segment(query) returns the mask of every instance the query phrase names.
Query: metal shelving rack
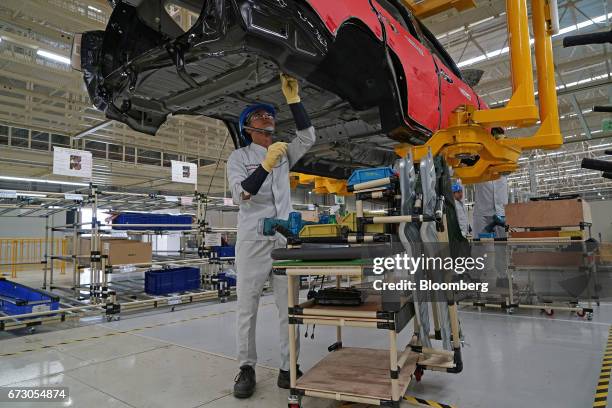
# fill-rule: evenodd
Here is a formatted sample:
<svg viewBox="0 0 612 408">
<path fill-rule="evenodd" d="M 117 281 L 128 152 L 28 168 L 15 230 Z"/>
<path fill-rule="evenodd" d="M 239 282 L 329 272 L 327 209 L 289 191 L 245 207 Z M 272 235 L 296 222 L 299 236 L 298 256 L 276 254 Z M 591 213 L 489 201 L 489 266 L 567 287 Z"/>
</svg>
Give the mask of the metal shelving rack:
<svg viewBox="0 0 612 408">
<path fill-rule="evenodd" d="M 26 327 L 31 328 L 40 324 L 55 323 L 88 315 L 105 315 L 109 320 L 123 312 L 140 310 L 181 304 L 216 299 L 219 295 L 217 290 L 204 289 L 167 297 L 151 296 L 144 294 L 142 280 L 109 280 L 109 275 L 129 274 L 171 264 L 184 265 L 208 265 L 210 260 L 202 257 L 204 253 L 204 235 L 210 232 L 234 233 L 236 229 L 210 227 L 205 220 L 206 210 L 237 211 L 234 205 L 228 205 L 224 197 L 209 197 L 196 191 L 193 196 L 184 197 L 155 193 L 103 189 L 91 184 L 87 187 L 68 192 L 17 191 L 17 196 L 37 195 L 32 199 L 0 198 L 0 216 L 45 218 L 45 240 L 46 244 L 58 233 L 72 236 L 71 256 L 55 255 L 52 246 L 45 245 L 44 256 L 40 263 L 44 266 L 42 288 L 61 295 L 60 310 L 25 314 L 17 316 L 0 315 L 0 331 Z M 173 210 L 178 208 L 185 214 L 193 215 L 195 222 L 186 230 L 168 230 L 172 227 L 185 227 L 185 224 L 168 225 L 152 224 L 132 224 L 133 227 L 152 229 L 120 229 L 129 236 L 144 235 L 163 235 L 169 233 L 181 233 L 181 249 L 175 253 L 155 256 L 151 263 L 131 265 L 127 267 L 108 264 L 107 257 L 100 252 L 101 237 L 113 232 L 112 225 L 100 222 L 96 215 L 98 210 L 110 210 L 114 212 L 133 211 L 139 212 Z M 55 285 L 53 263 L 56 259 L 72 263 L 73 280 L 71 286 Z M 53 214 L 75 210 L 75 217 L 72 223 L 60 225 L 51 225 L 50 218 Z M 89 254 L 82 255 L 78 244 L 82 235 L 91 235 Z M 87 268 L 81 262 L 89 261 L 90 280 L 85 286 L 81 285 L 80 271 Z M 84 208 L 92 209 L 92 222 L 83 222 L 81 215 Z M 186 250 L 186 238 L 196 239 L 197 250 Z"/>
<path fill-rule="evenodd" d="M 495 293 L 479 298 L 460 301 L 459 305 L 490 308 L 500 308 L 511 314 L 517 309 L 539 309 L 551 317 L 555 311 L 575 312 L 579 317 L 585 317 L 591 321 L 593 314 L 593 301 L 599 307 L 597 275 L 597 265 L 595 261 L 596 248 L 589 243 L 583 234 L 581 237 L 513 238 L 494 239 L 487 238 L 475 240 L 474 244 L 485 245 L 489 244 L 504 245 L 504 254 L 507 267 L 505 278 L 507 284 L 502 293 Z M 536 276 L 546 273 L 559 273 L 570 272 L 584 274 L 587 285 L 584 289 L 586 296 L 580 296 L 540 293 L 535 286 Z M 537 251 L 547 254 L 561 254 L 569 250 L 580 258 L 575 263 L 562 266 L 558 265 L 542 266 L 544 265 L 515 264 L 513 255 Z M 583 231 L 588 225 L 576 226 L 577 230 Z M 516 284 L 522 284 L 522 287 L 515 288 Z M 499 301 L 493 301 L 492 297 L 497 297 Z M 521 299 L 532 299 L 522 303 Z"/>
</svg>

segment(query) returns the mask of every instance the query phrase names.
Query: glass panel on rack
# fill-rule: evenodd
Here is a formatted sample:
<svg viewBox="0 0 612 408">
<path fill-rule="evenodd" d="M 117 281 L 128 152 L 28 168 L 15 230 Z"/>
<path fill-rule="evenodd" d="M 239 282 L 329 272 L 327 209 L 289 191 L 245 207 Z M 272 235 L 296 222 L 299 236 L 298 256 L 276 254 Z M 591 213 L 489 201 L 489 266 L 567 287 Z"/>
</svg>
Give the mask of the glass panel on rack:
<svg viewBox="0 0 612 408">
<path fill-rule="evenodd" d="M 121 145 L 117 145 L 108 143 L 108 158 L 109 160 L 113 160 L 122 161 L 123 159 L 123 146 Z"/>
<path fill-rule="evenodd" d="M 66 147 L 70 147 L 70 137 L 65 135 L 57 134 L 52 134 L 51 137 L 51 142 L 53 146 Z"/>
<path fill-rule="evenodd" d="M 28 129 L 17 128 L 13 127 L 11 130 L 11 145 L 15 147 L 28 147 L 28 143 L 29 133 Z"/>
<path fill-rule="evenodd" d="M 8 145 L 8 136 L 9 130 L 8 126 L 0 125 L 0 145 Z"/>
<path fill-rule="evenodd" d="M 49 133 L 44 132 L 32 131 L 31 140 L 31 147 L 32 149 L 48 151 L 49 149 Z"/>
<path fill-rule="evenodd" d="M 85 150 L 89 151 L 91 152 L 93 157 L 106 159 L 106 143 L 86 140 L 85 143 Z"/>
<path fill-rule="evenodd" d="M 125 146 L 125 161 L 127 162 L 134 163 L 135 161 L 135 149 L 136 148 L 132 147 Z"/>
<path fill-rule="evenodd" d="M 169 153 L 165 153 L 164 151 L 163 162 L 163 166 L 166 167 L 171 167 L 171 161 L 174 160 L 178 160 L 178 154 Z"/>
<path fill-rule="evenodd" d="M 137 159 L 138 164 L 146 164 L 160 166 L 161 164 L 161 152 L 157 151 L 138 149 L 138 161 Z"/>
</svg>

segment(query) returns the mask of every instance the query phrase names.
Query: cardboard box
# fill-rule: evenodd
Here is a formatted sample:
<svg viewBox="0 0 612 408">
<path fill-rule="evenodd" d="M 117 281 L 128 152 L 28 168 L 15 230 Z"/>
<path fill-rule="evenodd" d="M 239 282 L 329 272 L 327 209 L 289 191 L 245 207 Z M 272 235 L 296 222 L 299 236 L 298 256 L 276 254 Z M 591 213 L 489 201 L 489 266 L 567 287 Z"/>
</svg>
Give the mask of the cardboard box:
<svg viewBox="0 0 612 408">
<path fill-rule="evenodd" d="M 508 204 L 505 209 L 506 217 L 506 223 L 512 228 L 554 228 L 576 226 L 583 222 L 592 223 L 590 207 L 587 202 L 579 198 L 578 199 L 529 201 L 530 202 Z"/>
<path fill-rule="evenodd" d="M 101 253 L 108 256 L 108 262 L 112 265 L 117 265 L 151 263 L 152 259 L 152 244 L 149 242 L 142 242 L 133 240 L 110 238 L 101 240 Z M 90 253 L 90 238 L 81 238 L 79 243 L 80 247 L 80 254 L 87 255 Z M 81 258 L 80 263 L 85 264 L 89 264 L 88 260 Z"/>
<path fill-rule="evenodd" d="M 318 222 L 319 220 L 319 216 L 317 211 L 315 210 L 301 210 L 299 211 L 302 215 L 302 220 L 305 221 Z"/>
</svg>

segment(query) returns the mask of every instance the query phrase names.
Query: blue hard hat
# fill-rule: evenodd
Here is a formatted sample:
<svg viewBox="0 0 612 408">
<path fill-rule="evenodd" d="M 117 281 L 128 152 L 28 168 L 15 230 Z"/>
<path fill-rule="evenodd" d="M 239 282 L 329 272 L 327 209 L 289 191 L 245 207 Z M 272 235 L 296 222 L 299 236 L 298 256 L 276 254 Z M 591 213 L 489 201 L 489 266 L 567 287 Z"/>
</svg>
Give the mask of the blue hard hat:
<svg viewBox="0 0 612 408">
<path fill-rule="evenodd" d="M 453 193 L 463 191 L 463 188 L 461 184 L 457 182 L 455 182 L 452 186 L 452 191 Z"/>
<path fill-rule="evenodd" d="M 243 142 L 246 147 L 252 142 L 251 136 L 246 132 L 245 126 L 249 119 L 252 114 L 257 111 L 263 110 L 269 113 L 274 117 L 276 117 L 276 113 L 275 109 L 272 105 L 263 103 L 258 104 L 250 105 L 245 108 L 240 115 L 239 120 L 239 132 Z"/>
</svg>

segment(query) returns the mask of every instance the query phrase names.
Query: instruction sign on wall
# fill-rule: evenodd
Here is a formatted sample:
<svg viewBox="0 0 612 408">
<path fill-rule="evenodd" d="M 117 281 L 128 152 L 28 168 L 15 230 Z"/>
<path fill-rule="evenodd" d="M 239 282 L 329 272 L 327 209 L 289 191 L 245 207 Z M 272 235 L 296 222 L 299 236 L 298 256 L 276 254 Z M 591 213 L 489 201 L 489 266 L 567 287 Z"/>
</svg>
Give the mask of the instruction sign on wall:
<svg viewBox="0 0 612 408">
<path fill-rule="evenodd" d="M 172 181 L 181 183 L 196 184 L 197 182 L 197 165 L 194 163 L 184 162 L 172 160 L 171 165 Z"/>
<path fill-rule="evenodd" d="M 64 148 L 54 146 L 53 165 L 53 174 L 87 178 L 91 178 L 92 174 L 92 153 L 88 151 Z"/>
</svg>

